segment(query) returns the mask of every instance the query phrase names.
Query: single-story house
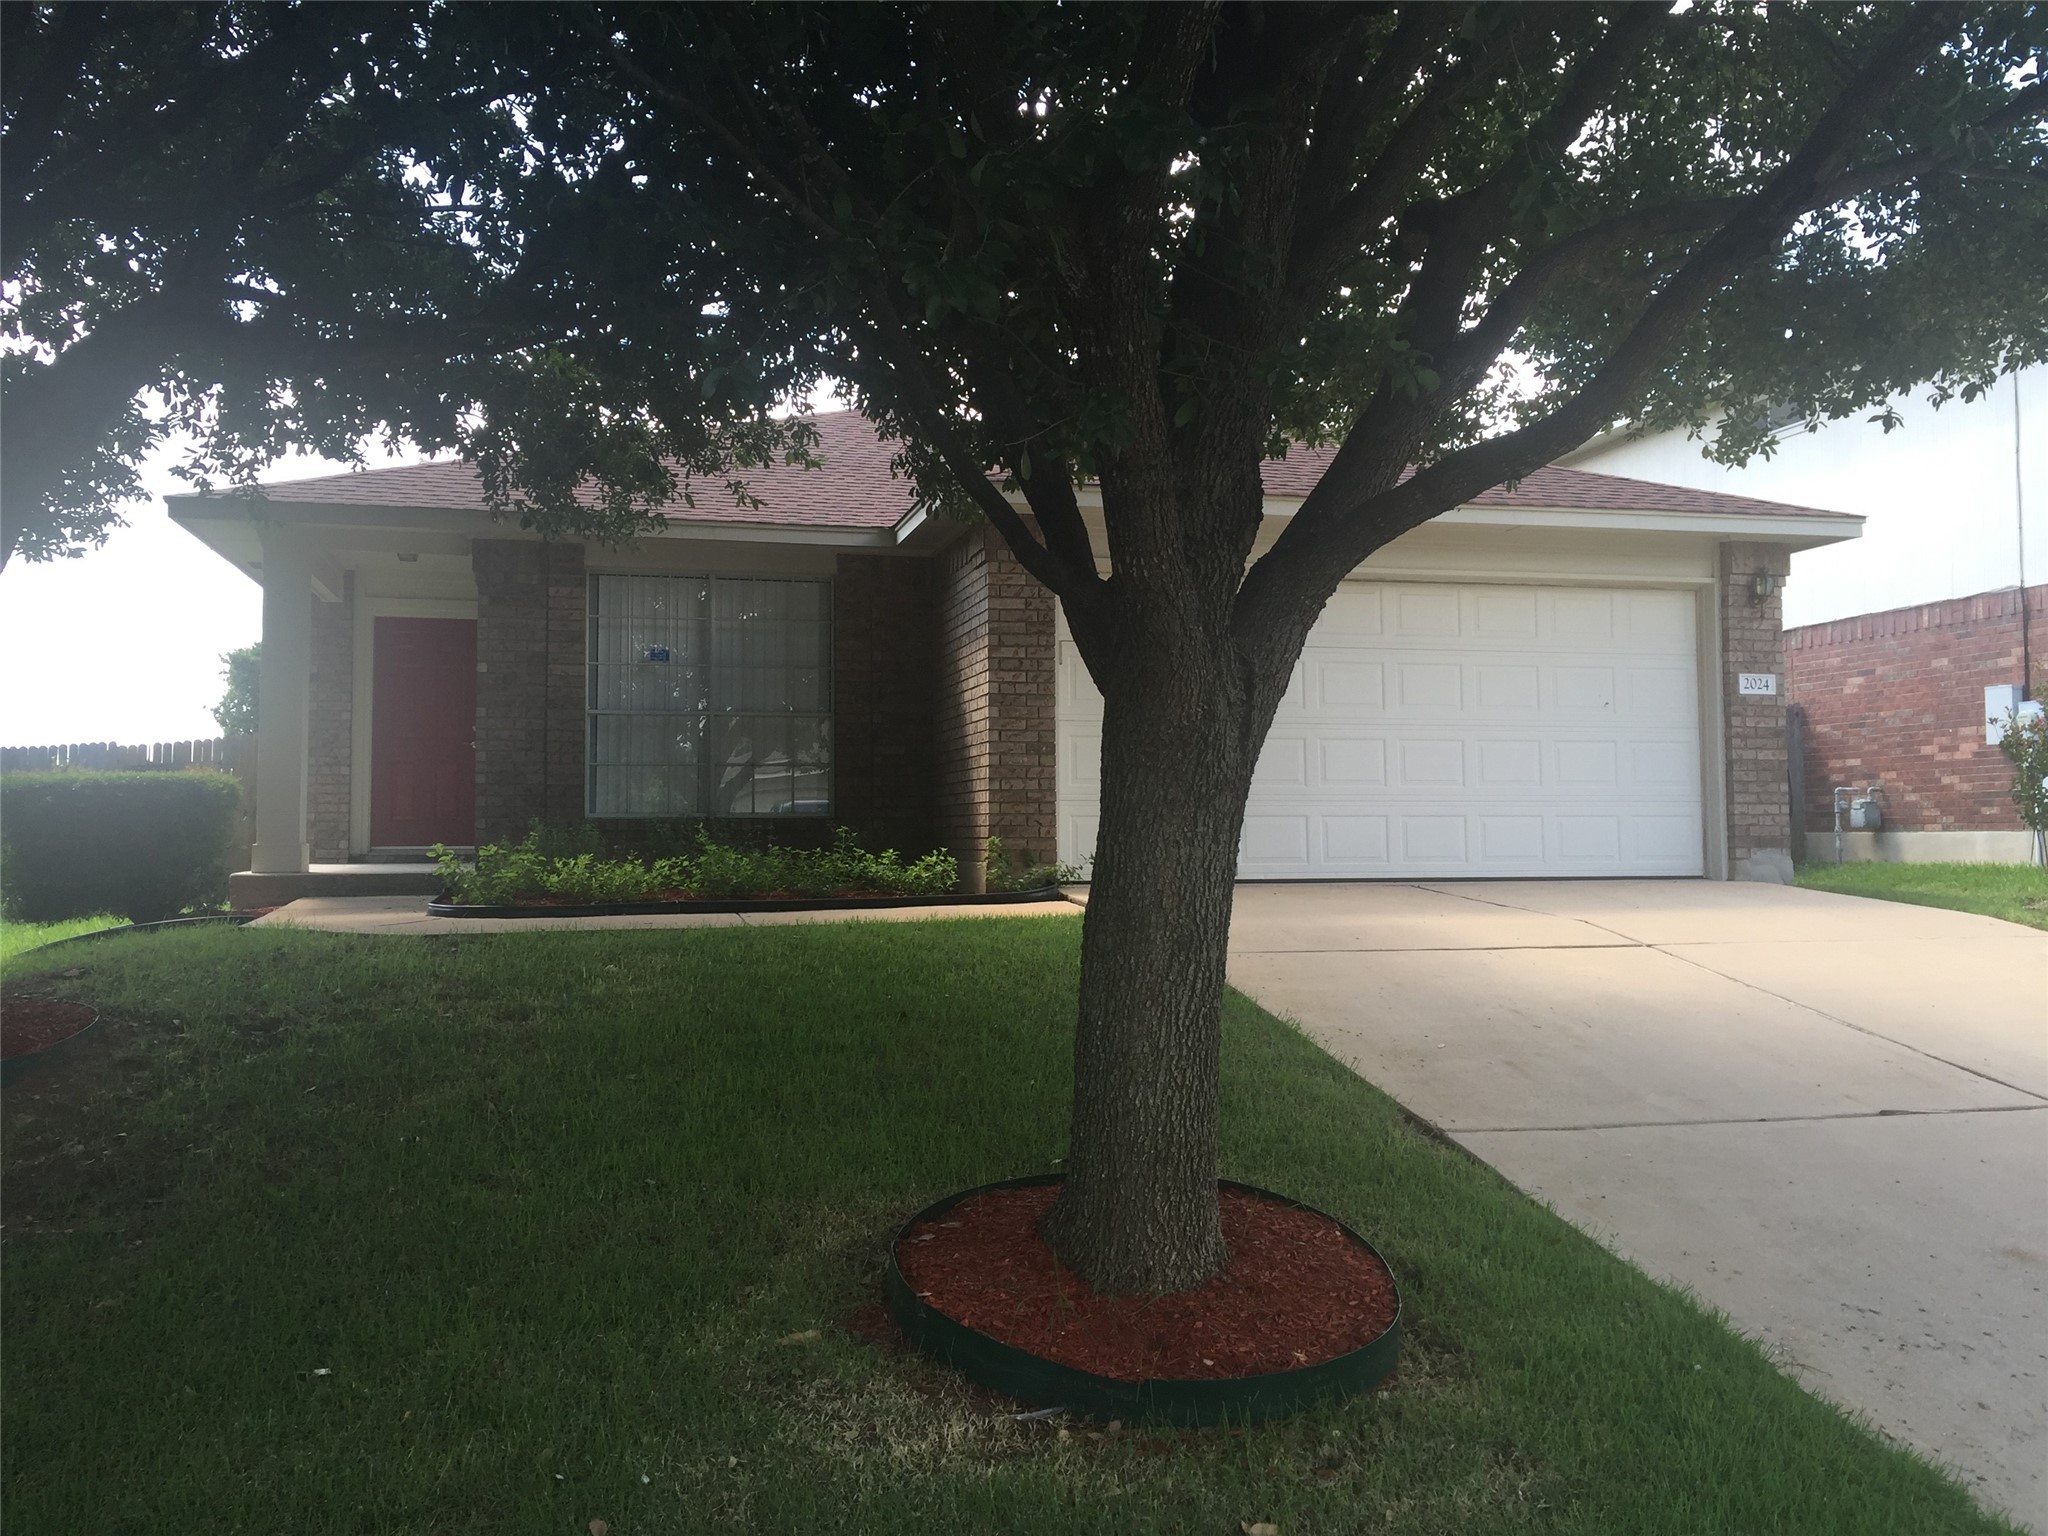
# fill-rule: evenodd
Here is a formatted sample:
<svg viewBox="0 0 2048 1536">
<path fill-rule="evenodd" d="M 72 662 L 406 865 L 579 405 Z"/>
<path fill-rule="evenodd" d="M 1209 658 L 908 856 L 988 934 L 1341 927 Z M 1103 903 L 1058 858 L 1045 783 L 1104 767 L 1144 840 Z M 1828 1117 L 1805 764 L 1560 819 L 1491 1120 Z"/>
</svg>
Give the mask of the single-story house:
<svg viewBox="0 0 2048 1536">
<path fill-rule="evenodd" d="M 822 468 L 777 465 L 745 476 L 756 507 L 708 493 L 665 509 L 665 531 L 623 547 L 545 541 L 490 518 L 473 468 L 453 461 L 268 484 L 261 493 L 172 496 L 170 515 L 265 589 L 254 874 L 518 838 L 529 823 L 703 818 L 763 823 L 794 841 L 849 826 L 871 846 L 952 849 L 971 870 L 992 834 L 1016 852 L 1084 864 L 1097 824 L 1100 701 L 1056 609 L 987 527 L 922 515 L 866 420 L 839 412 L 817 417 Z M 1791 552 L 1857 536 L 1857 516 L 1549 467 L 1452 510 L 1373 555 L 1335 596 L 1310 639 L 1256 775 L 1242 841 L 1242 874 L 1255 879 L 1626 876 L 1790 877 L 1779 595 Z M 1300 448 L 1265 466 L 1269 541 L 1316 482 L 1329 456 Z"/>
</svg>

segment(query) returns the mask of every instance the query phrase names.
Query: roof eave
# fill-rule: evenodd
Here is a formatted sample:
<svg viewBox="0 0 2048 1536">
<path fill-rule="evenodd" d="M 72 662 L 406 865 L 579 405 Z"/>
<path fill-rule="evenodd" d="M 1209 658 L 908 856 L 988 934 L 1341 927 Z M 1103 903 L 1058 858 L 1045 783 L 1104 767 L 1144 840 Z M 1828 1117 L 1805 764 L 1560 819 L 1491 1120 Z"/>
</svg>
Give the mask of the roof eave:
<svg viewBox="0 0 2048 1536">
<path fill-rule="evenodd" d="M 508 539 L 538 539 L 538 534 L 495 520 L 483 511 L 456 508 L 299 501 L 273 501 L 251 497 L 186 494 L 165 497 L 170 518 L 194 532 L 198 523 L 264 523 L 331 527 L 356 531 L 386 528 L 398 534 L 425 531 L 457 531 Z M 860 549 L 896 548 L 919 525 L 916 513 L 890 525 L 855 527 L 833 524 L 803 524 L 733 519 L 667 519 L 664 529 L 645 538 L 722 539 L 737 542 L 782 543 Z"/>
</svg>

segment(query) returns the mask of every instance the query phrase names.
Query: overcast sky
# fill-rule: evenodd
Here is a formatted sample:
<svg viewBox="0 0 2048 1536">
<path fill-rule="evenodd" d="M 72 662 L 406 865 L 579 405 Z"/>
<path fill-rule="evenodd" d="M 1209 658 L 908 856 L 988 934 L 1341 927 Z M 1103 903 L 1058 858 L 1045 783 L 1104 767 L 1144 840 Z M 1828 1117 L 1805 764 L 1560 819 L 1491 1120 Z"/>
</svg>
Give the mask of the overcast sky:
<svg viewBox="0 0 2048 1536">
<path fill-rule="evenodd" d="M 128 523 L 103 548 L 69 559 L 37 564 L 11 559 L 0 580 L 0 746 L 86 741 L 173 741 L 218 736 L 210 710 L 222 693 L 220 654 L 261 638 L 261 592 L 258 585 L 168 519 L 162 497 L 189 488 L 170 472 L 181 450 L 168 444 L 144 466 L 149 498 L 126 509 Z M 264 479 L 292 478 L 347 468 L 310 455 L 272 465 Z"/>
</svg>

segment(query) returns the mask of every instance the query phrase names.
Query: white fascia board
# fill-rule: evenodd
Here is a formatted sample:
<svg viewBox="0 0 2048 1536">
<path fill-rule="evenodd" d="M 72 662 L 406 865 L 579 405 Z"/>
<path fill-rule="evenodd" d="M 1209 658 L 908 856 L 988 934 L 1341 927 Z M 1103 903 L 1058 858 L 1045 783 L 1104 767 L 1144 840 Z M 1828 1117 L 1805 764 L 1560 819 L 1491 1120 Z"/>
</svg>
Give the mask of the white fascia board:
<svg viewBox="0 0 2048 1536">
<path fill-rule="evenodd" d="M 1860 538 L 1864 519 L 1853 515 L 1806 516 L 1794 513 L 1779 515 L 1486 507 L 1466 504 L 1442 514 L 1434 521 L 1450 525 L 1592 529 L 1687 533 L 1763 542 L 1785 542 L 1810 547 Z"/>
<path fill-rule="evenodd" d="M 423 531 L 461 531 L 477 536 L 516 539 L 538 539 L 537 533 L 491 519 L 486 513 L 447 508 L 417 508 L 346 503 L 274 502 L 252 498 L 177 496 L 165 498 L 172 519 L 198 533 L 196 524 L 271 522 L 390 532 L 395 543 L 402 543 L 406 535 Z M 898 528 L 855 529 L 746 522 L 690 522 L 671 520 L 663 531 L 641 537 L 823 546 L 856 549 L 889 549 L 899 542 Z"/>
<path fill-rule="evenodd" d="M 1599 509 L 1494 507 L 1466 504 L 1438 515 L 1432 522 L 1447 525 L 1681 533 L 1771 543 L 1786 543 L 1802 549 L 1860 538 L 1865 519 L 1853 514 L 1806 515 L 1790 511 L 1784 515 L 1687 513 L 1666 511 L 1624 511 Z M 1264 517 L 1289 519 L 1301 506 L 1300 498 L 1266 497 L 1261 504 Z M 1101 510 L 1100 491 L 1092 488 L 1080 491 L 1076 498 L 1082 510 Z"/>
</svg>

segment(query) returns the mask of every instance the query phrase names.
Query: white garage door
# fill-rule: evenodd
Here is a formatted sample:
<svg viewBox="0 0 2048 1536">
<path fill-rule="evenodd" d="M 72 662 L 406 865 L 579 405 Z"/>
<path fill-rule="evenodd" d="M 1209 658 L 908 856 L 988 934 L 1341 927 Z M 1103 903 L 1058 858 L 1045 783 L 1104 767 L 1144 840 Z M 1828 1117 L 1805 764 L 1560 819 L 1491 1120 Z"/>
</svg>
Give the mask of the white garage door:
<svg viewBox="0 0 2048 1536">
<path fill-rule="evenodd" d="M 1310 636 L 1253 778 L 1239 869 L 1243 878 L 1694 875 L 1704 872 L 1695 598 L 1683 591 L 1347 582 Z M 1101 701 L 1062 624 L 1058 669 L 1060 857 L 1076 863 L 1092 854 L 1098 816 Z"/>
</svg>

